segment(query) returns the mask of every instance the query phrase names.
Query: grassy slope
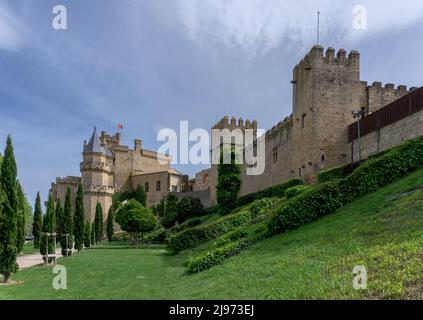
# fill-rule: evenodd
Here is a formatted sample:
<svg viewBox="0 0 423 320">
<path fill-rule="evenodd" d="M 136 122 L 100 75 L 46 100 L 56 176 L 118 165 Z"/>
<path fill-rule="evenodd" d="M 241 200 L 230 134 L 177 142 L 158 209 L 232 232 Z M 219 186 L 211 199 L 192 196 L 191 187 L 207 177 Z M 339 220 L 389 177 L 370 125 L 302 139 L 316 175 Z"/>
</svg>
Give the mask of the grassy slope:
<svg viewBox="0 0 423 320">
<path fill-rule="evenodd" d="M 289 233 L 276 236 L 258 243 L 240 255 L 229 259 L 221 265 L 198 274 L 187 275 L 182 264 L 193 252 L 187 251 L 173 257 L 160 247 L 140 250 L 117 248 L 90 249 L 73 258 L 60 261 L 68 269 L 68 290 L 56 292 L 50 285 L 54 276 L 49 268 L 36 267 L 19 272 L 13 279 L 24 280 L 24 284 L 0 288 L 0 299 L 11 298 L 48 299 L 66 298 L 103 299 L 170 299 L 174 298 L 271 299 L 314 298 L 320 299 L 361 298 L 375 299 L 382 298 L 423 298 L 423 169 L 395 183 L 348 205 L 333 215 Z M 366 266 L 368 271 L 368 291 L 357 291 L 352 288 L 352 268 L 360 264 Z"/>
</svg>

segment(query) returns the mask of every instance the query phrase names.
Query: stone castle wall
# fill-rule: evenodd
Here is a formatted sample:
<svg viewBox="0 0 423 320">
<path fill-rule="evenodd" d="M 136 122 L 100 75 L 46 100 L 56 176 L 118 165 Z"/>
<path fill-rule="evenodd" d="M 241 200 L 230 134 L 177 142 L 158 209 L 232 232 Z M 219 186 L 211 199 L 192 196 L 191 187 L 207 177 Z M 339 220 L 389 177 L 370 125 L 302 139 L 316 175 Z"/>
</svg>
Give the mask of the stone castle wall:
<svg viewBox="0 0 423 320">
<path fill-rule="evenodd" d="M 384 127 L 379 130 L 369 133 L 361 138 L 361 144 L 362 158 L 365 159 L 372 155 L 401 144 L 406 140 L 415 138 L 423 135 L 423 111 L 420 111 L 404 119 L 398 121 L 388 126 Z M 355 161 L 359 159 L 359 148 L 358 139 L 348 143 L 349 153 L 349 159 L 353 159 Z"/>
<path fill-rule="evenodd" d="M 260 176 L 247 176 L 245 165 L 242 171 L 242 182 L 240 196 L 259 191 L 292 178 L 302 178 L 307 183 L 313 183 L 319 171 L 348 163 L 351 158 L 351 144 L 348 144 L 348 126 L 355 121 L 350 112 L 365 108 L 371 113 L 378 110 L 409 93 L 406 86 L 389 84 L 383 85 L 379 82 L 375 82 L 370 86 L 365 82 L 360 80 L 360 54 L 356 51 L 347 52 L 341 48 L 337 53 L 332 47 L 325 50 L 319 46 L 314 46 L 301 62 L 293 69 L 293 114 L 267 132 L 265 146 L 265 172 Z M 422 125 L 422 118 L 418 115 L 414 115 L 393 125 L 364 137 L 365 154 L 371 154 L 397 144 L 418 134 Z M 216 205 L 217 166 L 212 164 L 210 172 L 210 205 Z M 212 127 L 221 129 L 226 128 L 232 130 L 238 127 L 235 118 L 229 123 L 227 116 Z"/>
</svg>

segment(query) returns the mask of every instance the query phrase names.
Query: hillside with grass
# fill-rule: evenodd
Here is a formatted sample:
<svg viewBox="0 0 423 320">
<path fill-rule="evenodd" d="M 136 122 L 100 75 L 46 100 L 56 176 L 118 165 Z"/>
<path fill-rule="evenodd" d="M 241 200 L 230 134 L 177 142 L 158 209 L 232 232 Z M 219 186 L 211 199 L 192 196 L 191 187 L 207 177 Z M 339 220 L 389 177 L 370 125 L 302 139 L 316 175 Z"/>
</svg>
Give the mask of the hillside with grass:
<svg viewBox="0 0 423 320">
<path fill-rule="evenodd" d="M 249 299 L 423 299 L 423 174 L 420 145 L 411 142 L 406 145 L 374 158 L 355 169 L 315 187 L 305 188 L 296 186 L 280 189 L 282 196 L 272 193 L 270 198 L 252 199 L 226 216 L 214 215 L 207 216 L 193 226 L 186 225 L 170 235 L 169 246 L 146 246 L 139 250 L 119 242 L 85 250 L 72 258 L 67 258 L 60 261 L 68 270 L 68 290 L 55 291 L 50 284 L 54 276 L 51 269 L 41 266 L 24 270 L 13 276 L 13 280 L 23 281 L 20 285 L 0 287 L 0 299 Z M 353 268 L 358 265 L 364 265 L 368 271 L 367 290 L 353 289 Z M 291 217 L 289 208 L 293 203 L 298 205 L 297 215 Z M 349 181 L 353 181 L 355 189 L 345 193 Z M 319 201 L 330 202 L 330 206 L 321 206 Z M 388 177 L 384 170 L 388 170 L 392 173 Z"/>
</svg>

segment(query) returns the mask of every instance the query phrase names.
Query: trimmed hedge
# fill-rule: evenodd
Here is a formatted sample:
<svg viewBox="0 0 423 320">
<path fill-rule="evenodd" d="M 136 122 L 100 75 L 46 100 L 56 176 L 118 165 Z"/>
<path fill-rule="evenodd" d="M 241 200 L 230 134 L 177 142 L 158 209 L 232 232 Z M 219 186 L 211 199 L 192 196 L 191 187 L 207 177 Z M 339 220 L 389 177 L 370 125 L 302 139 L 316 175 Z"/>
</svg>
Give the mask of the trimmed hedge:
<svg viewBox="0 0 423 320">
<path fill-rule="evenodd" d="M 171 237 L 169 241 L 169 247 L 177 252 L 190 248 L 192 248 L 200 244 L 217 238 L 218 237 L 231 231 L 237 227 L 247 222 L 256 217 L 272 205 L 274 202 L 269 199 L 256 200 L 249 209 L 246 209 L 236 214 L 231 215 L 218 220 L 213 223 L 204 226 L 200 226 L 190 229 L 185 230 Z"/>
<path fill-rule="evenodd" d="M 361 165 L 351 174 L 345 178 L 325 183 L 305 192 L 297 197 L 285 203 L 275 210 L 268 225 L 269 232 L 273 234 L 291 230 L 316 220 L 322 216 L 327 215 L 332 213 L 345 204 L 348 203 L 361 196 L 375 191 L 379 188 L 395 181 L 403 177 L 410 172 L 414 171 L 419 168 L 423 167 L 423 136 L 414 140 L 410 140 L 398 147 L 393 148 L 379 157 L 370 159 Z"/>
<path fill-rule="evenodd" d="M 187 268 L 188 272 L 193 273 L 200 272 L 204 270 L 208 269 L 215 265 L 220 264 L 224 260 L 231 256 L 237 255 L 248 245 L 246 240 L 240 240 L 239 241 L 231 242 L 221 247 L 211 250 L 207 251 L 203 254 L 195 257 L 191 257 L 187 262 Z"/>
<path fill-rule="evenodd" d="M 331 181 L 344 178 L 349 175 L 364 162 L 362 161 L 360 162 L 358 161 L 351 164 L 349 164 L 332 168 L 324 171 L 319 172 L 317 176 L 317 181 L 320 185 L 321 184 Z"/>
<path fill-rule="evenodd" d="M 313 187 L 309 185 L 299 185 L 290 188 L 286 190 L 285 195 L 287 199 L 290 199 L 297 196 L 305 191 L 309 190 Z"/>
<path fill-rule="evenodd" d="M 278 197 L 280 198 L 285 196 L 285 191 L 290 188 L 294 186 L 301 185 L 303 184 L 303 180 L 299 179 L 293 179 L 284 183 L 276 185 L 258 192 L 252 193 L 239 198 L 238 197 L 237 203 L 237 207 L 243 206 L 253 202 L 254 201 L 259 199 L 266 198 Z"/>
</svg>

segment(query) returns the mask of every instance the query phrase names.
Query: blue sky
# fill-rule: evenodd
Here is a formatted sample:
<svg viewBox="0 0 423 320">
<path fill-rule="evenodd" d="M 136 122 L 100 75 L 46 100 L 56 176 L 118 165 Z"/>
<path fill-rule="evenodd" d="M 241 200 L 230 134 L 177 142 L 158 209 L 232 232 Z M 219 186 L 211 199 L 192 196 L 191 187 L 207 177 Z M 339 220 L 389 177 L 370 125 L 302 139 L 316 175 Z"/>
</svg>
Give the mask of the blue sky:
<svg viewBox="0 0 423 320">
<path fill-rule="evenodd" d="M 423 1 L 373 1 L 300 0 L 294 1 L 270 0 L 54 0 L 0 0 L 0 148 L 3 149 L 7 133 L 12 135 L 19 168 L 19 177 L 32 204 L 39 189 L 45 199 L 51 182 L 58 176 L 79 175 L 83 139 L 89 139 L 93 127 L 114 132 L 118 123 L 124 124 L 123 141 L 132 147 L 134 138 L 141 137 L 144 147 L 155 150 L 161 145 L 156 141 L 157 130 L 165 127 L 178 129 L 180 120 L 188 120 L 191 128 L 209 128 L 224 115 L 257 119 L 260 128 L 268 129 L 291 112 L 291 85 L 292 69 L 316 41 L 316 10 L 322 11 L 321 44 L 326 47 L 344 48 L 348 51 L 355 49 L 361 52 L 361 79 L 369 82 L 378 81 L 415 86 L 423 86 L 423 39 Z M 52 8 L 58 4 L 66 5 L 68 15 L 68 29 L 60 32 L 52 28 Z M 364 4 L 368 10 L 368 30 L 355 30 L 352 25 L 353 7 L 358 4 Z M 178 170 L 192 174 L 203 167 L 177 166 Z"/>
</svg>

